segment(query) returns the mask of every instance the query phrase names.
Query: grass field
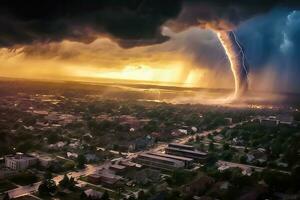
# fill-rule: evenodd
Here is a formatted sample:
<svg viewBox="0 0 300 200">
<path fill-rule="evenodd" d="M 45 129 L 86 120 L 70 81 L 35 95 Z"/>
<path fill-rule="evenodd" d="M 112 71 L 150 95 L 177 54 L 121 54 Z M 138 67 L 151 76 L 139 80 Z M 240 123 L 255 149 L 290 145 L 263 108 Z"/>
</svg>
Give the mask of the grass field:
<svg viewBox="0 0 300 200">
<path fill-rule="evenodd" d="M 2 180 L 1 182 L 0 180 L 0 193 L 2 193 L 8 190 L 10 190 L 16 188 L 16 186 L 12 183 L 11 182 L 6 180 Z"/>
</svg>

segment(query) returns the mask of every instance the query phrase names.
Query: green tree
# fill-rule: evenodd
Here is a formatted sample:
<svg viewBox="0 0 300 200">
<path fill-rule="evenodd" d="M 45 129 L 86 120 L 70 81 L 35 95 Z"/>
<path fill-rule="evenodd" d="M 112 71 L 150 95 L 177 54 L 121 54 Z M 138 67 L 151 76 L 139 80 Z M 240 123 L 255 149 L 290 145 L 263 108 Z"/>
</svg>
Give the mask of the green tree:
<svg viewBox="0 0 300 200">
<path fill-rule="evenodd" d="M 63 178 L 59 183 L 59 186 L 63 188 L 67 188 L 69 184 L 70 181 L 68 176 L 65 174 Z"/>
<path fill-rule="evenodd" d="M 199 149 L 202 151 L 205 151 L 205 147 L 204 143 L 200 143 Z"/>
<path fill-rule="evenodd" d="M 132 195 L 130 196 L 129 197 L 127 200 L 136 200 L 136 198 Z"/>
<path fill-rule="evenodd" d="M 75 165 L 74 161 L 69 160 L 71 161 L 66 161 L 63 166 L 64 169 L 68 171 L 69 170 L 70 170 L 74 169 Z"/>
<path fill-rule="evenodd" d="M 41 196 L 49 196 L 57 191 L 57 187 L 55 183 L 52 179 L 47 179 L 45 178 L 39 186 L 38 191 Z"/>
<path fill-rule="evenodd" d="M 213 142 L 210 142 L 209 145 L 209 151 L 211 152 L 215 150 L 215 147 Z"/>
<path fill-rule="evenodd" d="M 101 200 L 109 200 L 110 197 L 109 196 L 108 192 L 106 190 L 101 198 Z"/>
<path fill-rule="evenodd" d="M 44 175 L 44 179 L 52 179 L 53 177 L 52 173 L 50 171 L 46 171 Z"/>
<path fill-rule="evenodd" d="M 143 190 L 142 190 L 138 192 L 138 198 L 136 199 L 141 200 L 146 200 L 147 198 L 147 196 Z"/>
<path fill-rule="evenodd" d="M 60 139 L 59 135 L 55 132 L 51 132 L 51 134 L 50 132 L 47 138 L 48 140 L 47 139 L 48 144 L 53 144 L 59 141 Z"/>
<path fill-rule="evenodd" d="M 247 156 L 246 155 L 242 155 L 240 158 L 240 163 L 241 163 L 245 164 L 247 160 Z"/>
<path fill-rule="evenodd" d="M 85 156 L 81 154 L 77 157 L 77 166 L 79 169 L 83 169 L 84 168 L 87 161 L 86 160 Z"/>
<path fill-rule="evenodd" d="M 10 200 L 11 199 L 8 193 L 5 193 L 4 197 L 3 195 L 3 200 Z"/>
<path fill-rule="evenodd" d="M 267 184 L 268 184 L 270 188 L 271 186 L 271 190 L 275 191 L 284 192 L 290 187 L 291 183 L 291 176 L 278 171 L 268 170 L 267 169 L 262 172 L 262 177 Z"/>
<path fill-rule="evenodd" d="M 178 200 L 182 199 L 180 196 L 180 191 L 176 190 L 172 190 L 170 194 L 169 193 L 166 199 L 169 200 Z"/>
<path fill-rule="evenodd" d="M 226 142 L 223 146 L 223 150 L 225 150 L 225 151 L 230 149 L 230 145 L 227 143 Z"/>
<path fill-rule="evenodd" d="M 216 154 L 214 153 L 209 153 L 207 159 L 207 164 L 208 166 L 212 166 L 216 164 L 214 163 L 216 163 L 218 159 Z"/>
<path fill-rule="evenodd" d="M 88 198 L 84 191 L 83 190 L 80 196 L 80 199 L 83 200 L 87 200 Z"/>
<path fill-rule="evenodd" d="M 300 166 L 295 166 L 292 171 L 291 178 L 292 176 L 292 183 L 294 187 L 294 189 L 299 190 L 300 188 L 300 184 L 299 186 L 300 180 Z"/>
</svg>

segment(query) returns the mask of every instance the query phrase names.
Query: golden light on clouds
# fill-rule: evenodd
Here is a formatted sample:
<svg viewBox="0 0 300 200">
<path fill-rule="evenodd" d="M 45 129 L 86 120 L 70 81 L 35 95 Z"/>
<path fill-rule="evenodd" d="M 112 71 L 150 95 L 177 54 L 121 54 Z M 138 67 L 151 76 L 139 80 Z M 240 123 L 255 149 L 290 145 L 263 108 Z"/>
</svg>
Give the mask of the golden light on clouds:
<svg viewBox="0 0 300 200">
<path fill-rule="evenodd" d="M 80 69 L 74 70 L 74 76 L 79 77 L 84 77 L 88 78 L 89 77 L 94 79 L 97 78 L 101 78 L 123 80 L 137 81 L 144 82 L 151 82 L 159 84 L 159 83 L 166 84 L 182 84 L 186 86 L 197 86 L 201 80 L 202 74 L 201 70 L 188 70 L 188 76 L 182 76 L 186 73 L 185 71 L 187 70 L 184 64 L 180 62 L 177 63 L 173 63 L 169 65 L 165 64 L 164 67 L 154 67 L 141 64 L 139 65 L 128 65 L 121 69 L 105 69 L 101 70 L 97 69 Z"/>
<path fill-rule="evenodd" d="M 105 38 L 100 38 L 91 43 L 86 44 L 78 42 L 70 41 L 55 42 L 44 44 L 35 44 L 14 49 L 0 49 L 0 76 L 11 77 L 35 79 L 67 80 L 78 81 L 103 81 L 103 79 L 116 80 L 125 82 L 132 81 L 137 81 L 143 83 L 149 83 L 165 85 L 177 85 L 191 87 L 233 87 L 232 75 L 224 73 L 220 71 L 220 79 L 216 78 L 218 71 L 211 70 L 210 64 L 200 63 L 196 62 L 186 46 L 181 44 L 186 42 L 186 38 L 181 35 L 173 35 L 174 39 L 162 44 L 124 49 L 109 39 Z M 199 37 L 195 33 L 194 37 Z M 223 69 L 227 69 L 226 65 Z"/>
</svg>

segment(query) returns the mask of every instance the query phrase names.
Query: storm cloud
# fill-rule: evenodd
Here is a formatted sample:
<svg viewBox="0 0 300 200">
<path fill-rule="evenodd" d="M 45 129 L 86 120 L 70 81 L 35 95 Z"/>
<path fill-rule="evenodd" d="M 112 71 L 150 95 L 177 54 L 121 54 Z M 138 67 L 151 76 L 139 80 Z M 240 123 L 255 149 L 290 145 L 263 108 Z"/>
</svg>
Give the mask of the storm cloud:
<svg viewBox="0 0 300 200">
<path fill-rule="evenodd" d="M 236 32 L 240 40 L 243 44 L 245 48 L 245 52 L 253 73 L 257 75 L 254 82 L 259 83 L 260 87 L 266 90 L 295 91 L 300 92 L 300 82 L 299 78 L 300 74 L 300 60 L 299 55 L 300 41 L 299 37 L 300 33 L 300 10 L 290 9 L 276 8 L 262 16 L 256 17 L 246 22 L 237 29 Z M 271 83 L 266 83 L 268 81 Z"/>
<path fill-rule="evenodd" d="M 232 29 L 238 25 L 243 21 L 261 13 L 265 12 L 271 8 L 280 4 L 286 6 L 297 4 L 296 1 L 252 0 L 189 0 L 185 1 L 177 0 L 165 0 L 161 1 L 155 0 L 91 0 L 86 1 L 80 0 L 29 0 L 25 1 L 13 0 L 4 0 L 0 2 L 0 46 L 5 47 L 11 47 L 17 45 L 23 45 L 35 43 L 44 43 L 56 41 L 69 40 L 84 42 L 91 42 L 100 36 L 109 37 L 123 47 L 129 47 L 154 44 L 165 42 L 169 38 L 161 33 L 161 29 L 163 25 L 168 24 L 176 30 L 182 30 L 192 26 L 198 26 L 221 29 Z"/>
</svg>

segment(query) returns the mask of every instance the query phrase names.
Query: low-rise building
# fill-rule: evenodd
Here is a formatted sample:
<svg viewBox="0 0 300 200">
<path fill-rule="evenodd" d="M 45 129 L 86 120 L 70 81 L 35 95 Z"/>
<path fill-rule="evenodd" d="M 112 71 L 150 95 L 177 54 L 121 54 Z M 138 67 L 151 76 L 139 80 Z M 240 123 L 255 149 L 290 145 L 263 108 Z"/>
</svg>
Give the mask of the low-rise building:
<svg viewBox="0 0 300 200">
<path fill-rule="evenodd" d="M 92 189 L 88 189 L 84 191 L 84 193 L 88 199 L 97 200 L 101 199 L 103 195 L 103 193 Z"/>
<path fill-rule="evenodd" d="M 232 124 L 233 123 L 233 119 L 231 118 L 224 118 L 224 121 L 228 124 Z"/>
<path fill-rule="evenodd" d="M 179 156 L 190 158 L 203 162 L 207 159 L 207 153 L 194 150 L 188 150 L 176 148 L 168 147 L 165 150 L 166 153 L 169 154 Z"/>
<path fill-rule="evenodd" d="M 169 158 L 159 156 L 155 155 L 148 154 L 146 153 L 141 153 L 143 154 L 139 154 L 136 160 L 139 163 L 143 165 L 155 168 L 167 170 L 172 170 L 182 168 L 185 166 L 184 162 L 182 161 L 177 160 Z"/>
<path fill-rule="evenodd" d="M 148 152 L 148 154 L 149 154 L 162 157 L 169 158 L 177 160 L 184 162 L 185 168 L 187 168 L 191 167 L 192 164 L 194 160 L 191 158 L 184 157 L 180 156 L 178 156 L 167 154 L 160 153 L 154 152 Z"/>
<path fill-rule="evenodd" d="M 87 177 L 89 182 L 96 184 L 102 184 L 108 186 L 113 186 L 119 182 L 119 181 L 123 178 L 119 176 L 111 173 L 112 172 L 105 171 L 101 171 L 98 173 L 92 174 Z"/>
<path fill-rule="evenodd" d="M 126 166 L 121 165 L 117 164 L 113 164 L 115 165 L 110 165 L 109 168 L 111 170 L 116 174 L 120 175 L 126 172 L 127 170 Z"/>
<path fill-rule="evenodd" d="M 38 160 L 39 165 L 43 167 L 47 168 L 52 164 L 54 160 L 50 156 L 42 154 L 37 153 L 34 153 L 30 154 L 30 155 L 37 158 Z"/>
<path fill-rule="evenodd" d="M 121 160 L 119 163 L 119 164 L 124 166 L 130 169 L 135 168 L 137 168 L 137 164 L 133 162 L 126 160 Z"/>
<path fill-rule="evenodd" d="M 175 143 L 172 143 L 168 144 L 168 147 L 176 148 L 180 149 L 189 150 L 195 150 L 195 147 L 191 146 L 192 145 L 187 145 Z"/>
<path fill-rule="evenodd" d="M 16 155 L 9 155 L 5 156 L 5 166 L 11 169 L 18 170 L 22 170 L 27 169 L 27 168 L 36 164 L 38 159 L 35 157 L 21 153 L 17 153 Z"/>
<path fill-rule="evenodd" d="M 267 119 L 262 119 L 261 118 L 260 123 L 262 126 L 271 127 L 276 127 L 278 125 L 279 121 L 275 119 L 271 118 Z"/>
</svg>

